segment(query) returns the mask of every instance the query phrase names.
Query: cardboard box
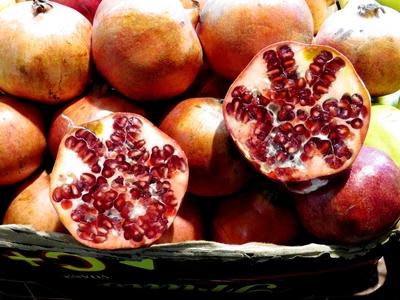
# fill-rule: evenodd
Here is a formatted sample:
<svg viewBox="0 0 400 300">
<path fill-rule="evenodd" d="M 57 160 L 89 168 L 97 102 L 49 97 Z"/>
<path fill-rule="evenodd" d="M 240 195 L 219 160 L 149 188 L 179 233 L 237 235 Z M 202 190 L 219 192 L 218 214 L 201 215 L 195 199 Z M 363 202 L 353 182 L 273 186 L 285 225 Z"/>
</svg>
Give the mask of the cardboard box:
<svg viewBox="0 0 400 300">
<path fill-rule="evenodd" d="M 400 230 L 394 229 L 378 239 L 368 243 L 351 247 L 310 244 L 299 246 L 281 246 L 256 243 L 236 246 L 203 241 L 174 244 L 157 245 L 141 249 L 106 251 L 100 251 L 82 246 L 66 234 L 36 232 L 24 226 L 2 225 L 0 229 L 0 293 L 1 299 L 9 297 L 32 299 L 70 299 L 87 292 L 93 299 L 94 295 L 123 295 L 141 292 L 168 294 L 241 295 L 261 295 L 268 297 L 296 295 L 296 299 L 301 295 L 353 295 L 368 290 L 374 290 L 379 281 L 378 266 L 384 255 L 395 245 L 399 244 Z"/>
</svg>

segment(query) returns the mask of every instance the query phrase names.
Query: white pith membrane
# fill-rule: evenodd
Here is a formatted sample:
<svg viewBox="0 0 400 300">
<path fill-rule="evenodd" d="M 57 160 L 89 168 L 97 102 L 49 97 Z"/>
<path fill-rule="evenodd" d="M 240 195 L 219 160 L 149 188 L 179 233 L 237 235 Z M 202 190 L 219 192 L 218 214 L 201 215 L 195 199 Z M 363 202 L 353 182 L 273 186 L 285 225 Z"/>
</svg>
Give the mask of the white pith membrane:
<svg viewBox="0 0 400 300">
<path fill-rule="evenodd" d="M 51 174 L 50 189 L 50 196 L 62 223 L 77 240 L 88 246 L 102 249 L 135 248 L 150 244 L 157 240 L 172 223 L 175 217 L 187 187 L 188 180 L 187 159 L 183 152 L 173 140 L 147 121 L 142 117 L 132 113 L 115 113 L 100 120 L 88 123 L 81 128 L 77 128 L 65 135 L 61 143 L 54 167 Z M 115 120 L 123 117 L 135 121 L 123 127 L 122 131 L 125 135 L 119 144 L 105 144 L 113 141 L 110 137 L 114 132 Z M 86 185 L 81 175 L 86 173 L 95 175 L 97 184 Z M 148 153 L 148 158 L 139 163 L 140 157 L 128 154 L 134 152 L 138 149 L 142 149 L 142 153 Z M 114 174 L 110 173 L 104 177 L 107 168 L 103 165 L 106 160 L 113 166 Z M 99 139 L 92 143 L 81 136 L 93 133 Z M 136 165 L 143 165 L 149 167 L 146 172 L 133 171 Z M 85 156 L 90 150 L 102 152 L 94 158 L 90 155 Z M 136 128 L 130 139 L 127 134 L 129 126 Z M 172 146 L 173 152 L 164 151 L 164 145 Z M 135 146 L 135 142 L 146 139 L 142 146 Z M 148 184 L 142 189 L 138 186 L 139 182 Z M 76 142 L 86 141 L 81 149 Z M 97 163 L 101 171 L 93 172 Z M 156 145 L 162 152 L 152 150 Z M 124 160 L 116 158 L 124 154 Z M 131 125 L 143 123 L 137 127 Z M 174 166 L 166 168 L 168 163 Z M 81 190 L 74 194 L 72 190 Z M 156 153 L 163 153 L 161 157 Z M 156 172 L 161 169 L 165 171 Z"/>
<path fill-rule="evenodd" d="M 226 125 L 241 152 L 263 173 L 269 177 L 282 181 L 303 181 L 334 174 L 348 167 L 359 152 L 368 128 L 370 116 L 366 109 L 370 107 L 371 99 L 363 83 L 348 60 L 332 48 L 291 42 L 281 42 L 266 48 L 256 55 L 246 68 L 237 78 L 228 91 L 224 101 L 224 116 Z M 281 46 L 288 46 L 293 51 L 297 78 L 303 77 L 317 55 L 324 51 L 331 53 L 332 57 L 328 62 L 339 56 L 345 64 L 333 75 L 337 78 L 328 87 L 327 92 L 321 94 L 315 105 L 303 105 L 298 102 L 276 100 L 267 94 L 271 87 L 271 82 L 267 75 L 267 63 L 263 56 L 268 50 L 274 50 L 276 54 Z M 344 145 L 351 153 L 351 157 L 337 156 L 331 142 L 330 153 L 322 154 L 316 147 L 308 159 L 302 159 L 303 147 L 311 138 L 318 138 L 322 141 L 329 140 L 328 136 L 332 130 L 323 132 L 319 129 L 314 133 L 305 124 L 305 120 L 300 120 L 297 115 L 297 110 L 303 110 L 308 117 L 312 107 L 319 105 L 322 112 L 329 112 L 322 109 L 324 102 L 329 99 L 336 99 L 338 104 L 344 95 L 351 97 L 362 98 L 362 111 L 356 116 L 345 118 L 337 116 L 330 117 L 328 124 L 332 127 L 343 125 L 350 129 L 350 134 L 343 139 Z M 259 107 L 268 111 L 271 118 L 271 122 L 265 120 L 264 124 L 270 124 L 274 128 L 285 123 L 290 123 L 293 129 L 296 125 L 303 124 L 311 136 L 300 136 L 301 144 L 296 151 L 288 152 L 288 148 L 282 148 L 282 144 L 275 143 L 273 140 L 278 131 L 271 130 L 264 138 L 256 139 L 256 127 L 263 123 L 248 115 L 248 105 L 241 100 L 241 106 L 237 104 L 233 105 L 233 99 L 237 97 L 234 90 L 243 85 L 252 95 L 251 105 Z M 287 120 L 278 121 L 277 115 L 283 106 L 288 104 L 294 106 L 292 110 L 296 116 Z M 260 161 L 250 150 L 252 142 L 253 145 L 263 143 L 265 151 L 264 161 Z M 327 154 L 340 159 L 339 166 L 330 167 L 325 160 Z M 351 127 L 350 122 L 355 119 L 362 119 L 362 127 L 357 129 Z M 268 98 L 268 104 L 264 105 L 255 102 L 256 98 L 261 96 Z M 279 162 L 276 158 L 277 151 L 285 152 L 286 157 Z M 313 93 L 314 82 L 307 82 L 305 87 Z M 283 70 L 282 76 L 287 76 L 282 64 L 285 60 L 280 59 L 280 63 Z M 274 157 L 274 161 L 266 162 L 266 157 Z M 290 90 L 286 87 L 281 89 L 285 91 L 290 95 Z M 325 70 L 325 64 L 320 71 Z"/>
</svg>

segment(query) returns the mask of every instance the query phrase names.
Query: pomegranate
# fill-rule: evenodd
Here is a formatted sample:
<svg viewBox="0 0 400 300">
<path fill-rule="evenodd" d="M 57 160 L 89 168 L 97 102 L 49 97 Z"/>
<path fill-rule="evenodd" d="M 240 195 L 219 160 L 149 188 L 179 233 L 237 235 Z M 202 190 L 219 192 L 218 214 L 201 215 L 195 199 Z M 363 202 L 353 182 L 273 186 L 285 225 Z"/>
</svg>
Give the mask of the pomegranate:
<svg viewBox="0 0 400 300">
<path fill-rule="evenodd" d="M 302 222 L 307 230 L 319 239 L 329 242 L 353 244 L 368 241 L 384 233 L 392 227 L 400 217 L 400 170 L 389 156 L 380 150 L 368 147 L 363 147 L 353 164 L 352 167 L 337 176 L 329 184 L 315 192 L 305 195 L 297 195 L 296 204 Z"/>
<path fill-rule="evenodd" d="M 278 192 L 278 189 L 271 184 L 261 181 L 233 196 L 226 198 L 217 205 L 217 208 L 212 220 L 212 234 L 215 241 L 228 244 L 242 244 L 250 242 L 260 242 L 287 245 L 292 244 L 300 235 L 302 229 L 295 210 L 292 204 L 292 199 L 289 194 Z"/>
<path fill-rule="evenodd" d="M 212 98 L 191 98 L 180 102 L 169 111 L 161 121 L 159 128 L 177 141 L 187 155 L 190 171 L 188 191 L 197 196 L 221 196 L 231 194 L 237 191 L 247 183 L 251 177 L 252 171 L 247 161 L 237 152 L 226 128 L 224 122 L 221 103 L 218 99 Z"/>
<path fill-rule="evenodd" d="M 174 221 L 167 231 L 156 241 L 156 244 L 169 243 L 177 243 L 186 241 L 203 240 L 204 238 L 204 222 L 203 218 L 202 213 L 198 204 L 192 199 L 188 197 L 185 197 Z"/>
<path fill-rule="evenodd" d="M 331 14 L 336 10 L 335 0 L 306 0 L 307 4 L 309 7 L 313 17 L 314 30 L 314 34 L 316 34 L 323 23 L 328 17 Z"/>
<path fill-rule="evenodd" d="M 202 9 L 207 1 L 208 0 L 180 0 L 182 4 L 185 8 L 189 8 L 197 6 L 198 7 L 201 9 Z"/>
<path fill-rule="evenodd" d="M 51 0 L 53 1 L 70 7 L 76 10 L 82 14 L 92 23 L 95 14 L 98 6 L 100 4 L 101 0 Z"/>
<path fill-rule="evenodd" d="M 57 111 L 51 123 L 48 138 L 49 149 L 51 154 L 56 157 L 58 147 L 63 136 L 70 128 L 75 127 L 80 124 L 92 121 L 108 115 L 113 112 L 132 112 L 145 116 L 145 111 L 140 107 L 116 92 L 109 89 L 107 85 L 95 86 L 93 90 L 79 99 L 65 105 L 64 107 Z"/>
<path fill-rule="evenodd" d="M 7 8 L 0 12 L 0 89 L 15 96 L 45 103 L 58 103 L 69 100 L 83 92 L 89 80 L 90 74 L 91 25 L 89 21 L 75 10 L 57 3 L 50 3 L 45 0 L 36 0 L 18 3 Z"/>
<path fill-rule="evenodd" d="M 187 11 L 191 20 L 193 26 L 195 29 L 197 25 L 199 20 L 200 4 L 200 2 L 195 0 L 180 0 L 180 1 L 183 6 Z"/>
<path fill-rule="evenodd" d="M 400 89 L 400 32 L 395 24 L 400 24 L 400 13 L 395 10 L 388 7 L 382 6 L 373 0 L 352 0 L 345 8 L 332 14 L 330 18 L 323 24 L 315 38 L 315 43 L 333 47 L 347 56 L 354 66 L 356 70 L 365 83 L 371 95 L 376 96 L 384 95 L 392 93 Z"/>
<path fill-rule="evenodd" d="M 187 188 L 188 176 L 187 158 L 177 143 L 142 116 L 132 113 L 113 113 L 105 117 L 85 124 L 68 132 L 62 140 L 51 176 L 50 185 L 50 196 L 61 221 L 74 238 L 86 246 L 102 249 L 135 248 L 148 245 L 156 241 L 168 228 L 174 219 Z"/>
<path fill-rule="evenodd" d="M 55 232 L 64 232 L 65 228 L 61 223 L 49 197 L 49 176 L 45 171 L 37 173 L 23 184 L 18 190 L 16 194 L 6 210 L 3 220 L 3 224 L 20 224 L 31 225 L 33 229 L 40 231 Z"/>
<path fill-rule="evenodd" d="M 232 81 L 227 80 L 220 76 L 216 74 L 208 67 L 206 63 L 204 63 L 202 68 L 195 81 L 187 92 L 181 98 L 197 98 L 201 97 L 224 98 L 229 87 Z"/>
<path fill-rule="evenodd" d="M 34 106 L 30 104 L 11 96 L 0 95 L 0 186 L 5 185 L 13 184 L 25 179 L 35 171 L 40 166 L 43 161 L 46 148 L 46 141 L 44 131 L 44 123 L 40 111 Z"/>
<path fill-rule="evenodd" d="M 226 125 L 236 144 L 245 157 L 265 175 L 275 180 L 286 181 L 304 181 L 335 174 L 349 167 L 357 155 L 365 138 L 369 124 L 371 100 L 367 90 L 348 59 L 331 47 L 290 42 L 281 42 L 269 46 L 259 52 L 231 86 L 225 98 L 223 109 Z"/>
<path fill-rule="evenodd" d="M 208 0 L 200 13 L 200 22 L 197 30 L 209 64 L 218 74 L 233 81 L 241 71 L 260 50 L 266 46 L 279 41 L 288 40 L 311 43 L 313 36 L 313 22 L 311 13 L 305 0 L 233 0 Z"/>
<path fill-rule="evenodd" d="M 98 70 L 115 88 L 128 97 L 139 101 L 154 100 L 160 100 L 174 97 L 186 91 L 195 79 L 202 64 L 202 48 L 191 22 L 189 15 L 179 0 L 149 0 L 145 1 L 139 0 L 103 0 L 99 6 L 93 24 L 93 57 Z"/>
</svg>

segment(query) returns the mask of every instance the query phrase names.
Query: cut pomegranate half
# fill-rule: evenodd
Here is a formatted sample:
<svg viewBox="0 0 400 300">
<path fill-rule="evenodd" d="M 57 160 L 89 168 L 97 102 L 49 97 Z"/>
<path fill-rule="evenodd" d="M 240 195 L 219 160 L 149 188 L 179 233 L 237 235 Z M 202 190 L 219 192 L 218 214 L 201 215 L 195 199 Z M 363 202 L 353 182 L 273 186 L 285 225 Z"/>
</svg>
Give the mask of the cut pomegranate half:
<svg viewBox="0 0 400 300">
<path fill-rule="evenodd" d="M 277 43 L 267 47 L 257 54 L 230 87 L 225 98 L 223 108 L 225 123 L 233 139 L 242 153 L 264 174 L 273 179 L 283 181 L 302 181 L 334 174 L 349 167 L 359 152 L 367 132 L 370 116 L 370 95 L 348 59 L 331 47 L 312 45 L 286 41 Z"/>
<path fill-rule="evenodd" d="M 87 246 L 100 249 L 135 248 L 148 245 L 156 241 L 173 222 L 187 188 L 188 180 L 188 169 L 187 158 L 177 143 L 142 116 L 132 113 L 113 113 L 107 117 L 87 123 L 70 131 L 62 140 L 51 175 L 50 194 L 53 204 L 60 217 L 61 221 L 75 239 Z"/>
</svg>

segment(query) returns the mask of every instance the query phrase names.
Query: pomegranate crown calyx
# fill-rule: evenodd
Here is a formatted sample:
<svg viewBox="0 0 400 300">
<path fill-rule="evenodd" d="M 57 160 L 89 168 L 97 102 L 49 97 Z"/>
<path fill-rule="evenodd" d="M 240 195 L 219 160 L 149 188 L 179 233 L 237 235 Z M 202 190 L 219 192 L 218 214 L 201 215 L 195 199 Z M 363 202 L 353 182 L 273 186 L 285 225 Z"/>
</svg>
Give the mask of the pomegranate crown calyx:
<svg viewBox="0 0 400 300">
<path fill-rule="evenodd" d="M 367 4 L 362 4 L 357 7 L 359 15 L 363 16 L 364 17 L 374 17 L 378 16 L 380 10 L 383 13 L 385 13 L 384 7 L 376 3 L 369 3 Z"/>
<path fill-rule="evenodd" d="M 41 13 L 45 13 L 46 12 L 50 9 L 54 7 L 53 6 L 48 0 L 33 0 L 32 7 L 34 14 L 37 15 Z"/>
</svg>

